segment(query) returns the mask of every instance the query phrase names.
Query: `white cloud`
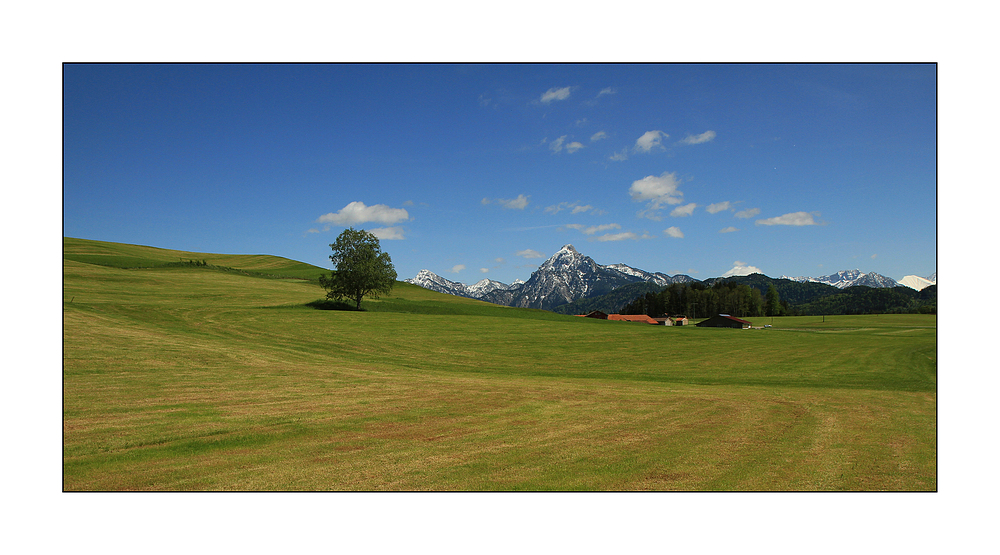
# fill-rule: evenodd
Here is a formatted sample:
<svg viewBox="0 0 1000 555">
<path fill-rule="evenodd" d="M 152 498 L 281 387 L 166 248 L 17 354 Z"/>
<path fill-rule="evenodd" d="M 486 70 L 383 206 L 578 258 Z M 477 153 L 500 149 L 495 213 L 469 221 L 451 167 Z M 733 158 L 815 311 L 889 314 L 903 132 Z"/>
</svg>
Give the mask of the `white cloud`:
<svg viewBox="0 0 1000 555">
<path fill-rule="evenodd" d="M 552 88 L 541 95 L 540 101 L 547 104 L 555 100 L 566 100 L 570 95 L 570 87 L 564 87 L 562 88 Z"/>
<path fill-rule="evenodd" d="M 728 201 L 718 203 L 714 203 L 707 206 L 706 209 L 709 213 L 714 214 L 726 210 L 730 209 L 730 202 Z"/>
<path fill-rule="evenodd" d="M 592 235 L 598 232 L 602 231 L 606 231 L 612 229 L 621 229 L 620 225 L 616 223 L 612 223 L 608 224 L 604 224 L 595 226 L 586 227 L 588 228 L 582 230 L 583 233 L 587 235 Z"/>
<path fill-rule="evenodd" d="M 392 227 L 376 228 L 367 230 L 376 236 L 380 240 L 400 240 L 405 239 L 403 228 L 396 226 L 398 227 Z"/>
<path fill-rule="evenodd" d="M 392 224 L 408 220 L 409 216 L 405 209 L 398 209 L 382 204 L 367 206 L 362 202 L 355 201 L 349 204 L 336 213 L 330 213 L 320 216 L 317 222 L 337 225 L 348 226 L 368 222 L 373 222 L 385 224 Z"/>
<path fill-rule="evenodd" d="M 760 213 L 760 208 L 753 208 L 737 212 L 735 215 L 736 218 L 740 218 L 744 219 L 753 217 Z"/>
<path fill-rule="evenodd" d="M 739 231 L 739 229 L 735 227 L 731 226 L 725 228 L 720 230 L 719 233 L 729 233 L 737 231 Z"/>
<path fill-rule="evenodd" d="M 608 138 L 608 137 L 607 133 L 603 131 L 599 131 L 590 137 L 590 141 L 593 142 L 604 139 Z"/>
<path fill-rule="evenodd" d="M 546 258 L 543 254 L 531 249 L 527 249 L 516 252 L 516 256 L 522 257 L 527 259 L 531 259 Z"/>
<path fill-rule="evenodd" d="M 572 142 L 565 146 L 568 153 L 573 153 L 585 147 L 581 142 Z"/>
<path fill-rule="evenodd" d="M 563 147 L 563 143 L 568 135 L 563 135 L 550 143 L 549 148 L 555 152 L 560 152 Z"/>
<path fill-rule="evenodd" d="M 756 273 L 764 274 L 759 268 L 752 266 L 740 261 L 734 261 L 734 267 L 721 276 L 722 277 L 744 276 Z"/>
<path fill-rule="evenodd" d="M 606 87 L 599 92 L 597 96 L 599 97 L 606 94 L 614 94 L 617 92 L 615 88 L 610 87 Z"/>
<path fill-rule="evenodd" d="M 494 260 L 499 264 L 503 264 L 506 262 L 504 258 L 500 257 L 499 257 Z"/>
<path fill-rule="evenodd" d="M 669 236 L 676 238 L 683 238 L 684 236 L 683 232 L 676 226 L 672 226 L 663 231 Z"/>
<path fill-rule="evenodd" d="M 453 266 L 449 271 L 456 274 L 462 271 L 462 270 L 466 269 L 466 266 L 462 264 L 458 264 L 458 265 Z"/>
<path fill-rule="evenodd" d="M 777 217 L 759 220 L 754 223 L 757 225 L 784 225 L 795 226 L 820 225 L 813 219 L 813 214 L 806 212 L 795 212 L 782 215 Z M 820 213 L 813 213 L 818 216 Z"/>
<path fill-rule="evenodd" d="M 487 268 L 480 268 L 480 272 L 483 273 L 488 273 L 489 271 L 489 269 Z"/>
<path fill-rule="evenodd" d="M 873 254 L 872 256 L 871 254 L 871 259 L 875 259 L 877 256 L 877 254 Z"/>
<path fill-rule="evenodd" d="M 698 135 L 689 135 L 678 143 L 691 145 L 704 143 L 710 141 L 716 137 L 716 133 L 710 130 Z"/>
<path fill-rule="evenodd" d="M 634 149 L 637 152 L 648 152 L 657 147 L 662 148 L 661 140 L 670 136 L 659 130 L 654 130 L 645 132 L 638 140 L 637 138 Z"/>
<path fill-rule="evenodd" d="M 629 192 L 634 202 L 648 200 L 650 209 L 659 209 L 665 204 L 675 205 L 682 202 L 683 193 L 678 190 L 680 182 L 677 180 L 676 173 L 669 173 L 665 172 L 658 177 L 651 175 L 639 180 L 634 181 L 630 187 Z"/>
<path fill-rule="evenodd" d="M 616 161 L 623 161 L 628 159 L 628 149 L 624 149 L 621 151 L 615 153 L 609 157 L 609 160 Z"/>
<path fill-rule="evenodd" d="M 514 199 L 496 199 L 492 200 L 488 198 L 483 198 L 481 202 L 482 205 L 488 205 L 494 202 L 507 209 L 518 209 L 523 210 L 529 203 L 528 197 L 522 194 Z"/>
<path fill-rule="evenodd" d="M 606 234 L 602 236 L 596 238 L 594 240 L 603 242 L 608 241 L 618 241 L 630 239 L 634 240 L 639 238 L 636 234 L 632 232 L 623 232 L 625 233 L 611 234 Z"/>
<path fill-rule="evenodd" d="M 694 202 L 686 205 L 680 206 L 671 211 L 670 216 L 677 217 L 683 217 L 692 215 L 694 211 L 697 206 Z"/>
<path fill-rule="evenodd" d="M 580 205 L 579 202 L 561 202 L 560 204 L 548 206 L 544 210 L 548 213 L 555 214 L 563 210 L 570 209 L 572 214 L 576 214 L 590 211 L 594 214 L 599 214 L 604 213 L 597 210 L 591 205 Z"/>
</svg>

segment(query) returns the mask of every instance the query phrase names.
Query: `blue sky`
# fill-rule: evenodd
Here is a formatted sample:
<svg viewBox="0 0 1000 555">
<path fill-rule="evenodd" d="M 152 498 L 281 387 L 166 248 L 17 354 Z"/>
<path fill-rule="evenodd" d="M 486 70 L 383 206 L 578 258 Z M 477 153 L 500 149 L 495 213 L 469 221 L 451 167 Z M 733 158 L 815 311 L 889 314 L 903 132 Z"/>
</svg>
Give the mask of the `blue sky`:
<svg viewBox="0 0 1000 555">
<path fill-rule="evenodd" d="M 936 271 L 937 75 L 934 65 L 697 65 L 84 65 L 64 65 L 63 157 L 64 235 L 204 252 L 274 254 L 329 268 L 329 245 L 347 225 L 376 232 L 402 280 L 425 268 L 455 281 L 527 279 L 544 259 L 568 243 L 603 264 L 622 262 L 643 269 L 706 279 L 747 267 L 771 276 L 818 276 L 855 268 L 899 279 L 908 274 L 926 276 Z"/>
</svg>

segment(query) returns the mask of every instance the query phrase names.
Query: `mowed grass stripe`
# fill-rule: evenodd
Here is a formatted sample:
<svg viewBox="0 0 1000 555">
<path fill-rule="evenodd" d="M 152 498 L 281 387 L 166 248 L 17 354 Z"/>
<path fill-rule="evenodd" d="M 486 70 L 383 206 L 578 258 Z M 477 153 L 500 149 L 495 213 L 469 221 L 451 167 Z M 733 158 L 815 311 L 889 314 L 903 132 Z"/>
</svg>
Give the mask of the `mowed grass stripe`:
<svg viewBox="0 0 1000 555">
<path fill-rule="evenodd" d="M 771 330 L 672 329 L 586 319 L 493 306 L 400 284 L 389 298 L 364 302 L 368 312 L 322 311 L 305 306 L 323 295 L 318 285 L 296 280 L 269 280 L 192 268 L 120 269 L 71 261 L 64 264 L 64 487 L 68 490 L 620 490 L 643 489 L 686 490 L 936 490 L 936 349 L 933 317 L 854 317 L 775 320 Z M 839 327 L 852 333 L 814 333 Z"/>
</svg>

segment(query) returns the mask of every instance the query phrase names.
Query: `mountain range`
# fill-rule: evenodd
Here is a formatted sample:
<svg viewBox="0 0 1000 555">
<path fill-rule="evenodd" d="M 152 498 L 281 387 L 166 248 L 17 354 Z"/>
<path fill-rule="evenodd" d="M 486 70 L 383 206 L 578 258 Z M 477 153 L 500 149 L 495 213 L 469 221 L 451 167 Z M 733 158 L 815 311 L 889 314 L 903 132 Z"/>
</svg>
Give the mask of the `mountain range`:
<svg viewBox="0 0 1000 555">
<path fill-rule="evenodd" d="M 604 295 L 624 285 L 641 282 L 650 282 L 659 286 L 696 281 L 689 276 L 683 275 L 672 276 L 661 273 L 652 273 L 623 264 L 599 265 L 591 258 L 580 253 L 571 245 L 565 245 L 542 264 L 526 282 L 517 281 L 509 285 L 492 280 L 485 279 L 470 286 L 449 280 L 423 269 L 415 277 L 404 281 L 435 291 L 478 299 L 497 304 L 516 307 L 550 309 L 579 299 Z"/>
<path fill-rule="evenodd" d="M 681 274 L 673 276 L 661 273 L 653 273 L 623 264 L 599 265 L 591 258 L 580 253 L 571 245 L 567 244 L 540 265 L 527 281 L 516 280 L 511 285 L 486 278 L 472 285 L 449 280 L 425 269 L 405 282 L 439 292 L 478 299 L 500 305 L 550 310 L 556 307 L 584 299 L 605 295 L 624 285 L 646 283 L 661 287 L 674 283 L 697 282 L 694 278 Z M 875 288 L 889 288 L 904 285 L 918 290 L 936 283 L 936 273 L 927 279 L 909 275 L 900 282 L 873 272 L 865 274 L 859 270 L 845 270 L 832 275 L 817 277 L 780 277 L 802 283 L 810 282 L 826 284 L 842 289 L 854 286 L 865 286 Z"/>
</svg>

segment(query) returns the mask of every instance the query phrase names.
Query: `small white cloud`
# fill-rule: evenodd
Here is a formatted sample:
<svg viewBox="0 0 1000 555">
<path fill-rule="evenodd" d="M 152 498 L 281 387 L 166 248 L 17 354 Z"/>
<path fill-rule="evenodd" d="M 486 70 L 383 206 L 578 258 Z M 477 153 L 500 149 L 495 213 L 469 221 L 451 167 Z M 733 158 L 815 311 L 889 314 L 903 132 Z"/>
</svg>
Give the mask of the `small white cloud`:
<svg viewBox="0 0 1000 555">
<path fill-rule="evenodd" d="M 449 271 L 456 274 L 462 271 L 462 270 L 466 269 L 466 266 L 462 264 L 458 264 L 458 265 L 453 266 Z"/>
<path fill-rule="evenodd" d="M 676 205 L 682 202 L 683 193 L 678 190 L 680 183 L 675 174 L 665 172 L 659 176 L 651 175 L 633 182 L 629 190 L 630 195 L 634 201 L 648 200 L 650 209 L 659 209 L 665 204 Z"/>
<path fill-rule="evenodd" d="M 495 262 L 499 264 L 503 264 L 506 262 L 504 258 L 500 257 L 499 257 L 495 259 Z"/>
<path fill-rule="evenodd" d="M 573 153 L 585 147 L 581 142 L 572 142 L 566 145 L 566 149 L 568 153 Z"/>
<path fill-rule="evenodd" d="M 528 259 L 533 259 L 544 258 L 546 257 L 537 251 L 530 249 L 526 249 L 516 252 L 516 256 L 522 257 Z"/>
<path fill-rule="evenodd" d="M 719 233 L 729 233 L 737 231 L 739 231 L 739 229 L 735 227 L 731 226 L 730 226 L 720 230 Z"/>
<path fill-rule="evenodd" d="M 671 211 L 670 216 L 677 217 L 684 217 L 692 215 L 694 211 L 697 206 L 694 202 L 686 205 L 680 206 Z"/>
<path fill-rule="evenodd" d="M 684 144 L 691 145 L 704 143 L 710 141 L 716 137 L 716 133 L 710 130 L 698 135 L 689 135 L 684 139 L 678 142 Z"/>
<path fill-rule="evenodd" d="M 638 237 L 635 233 L 631 232 L 623 232 L 625 233 L 613 234 L 608 234 L 595 238 L 595 240 L 603 242 L 608 241 L 620 241 L 629 239 L 634 240 L 638 239 Z"/>
<path fill-rule="evenodd" d="M 308 232 L 305 233 L 320 233 L 320 230 L 316 228 L 312 228 L 306 231 Z"/>
<path fill-rule="evenodd" d="M 376 236 L 380 240 L 401 240 L 405 239 L 403 229 L 400 227 L 386 227 L 382 228 L 376 228 L 367 230 Z"/>
<path fill-rule="evenodd" d="M 488 205 L 494 202 L 506 209 L 524 209 L 529 203 L 528 197 L 523 194 L 514 199 L 495 199 L 483 198 L 481 202 L 482 205 Z"/>
<path fill-rule="evenodd" d="M 604 139 L 608 138 L 608 137 L 607 133 L 603 131 L 599 131 L 590 137 L 590 141 L 593 142 Z"/>
<path fill-rule="evenodd" d="M 669 236 L 676 238 L 683 238 L 684 236 L 683 232 L 676 226 L 672 226 L 663 231 Z"/>
<path fill-rule="evenodd" d="M 555 100 L 564 100 L 569 98 L 571 92 L 570 87 L 564 87 L 562 88 L 552 88 L 541 95 L 540 102 L 547 104 Z"/>
<path fill-rule="evenodd" d="M 760 213 L 760 208 L 753 208 L 751 209 L 744 210 L 736 213 L 735 216 L 737 218 L 745 219 L 753 217 Z"/>
<path fill-rule="evenodd" d="M 637 138 L 634 148 L 635 152 L 649 152 L 653 149 L 658 147 L 662 148 L 661 140 L 670 136 L 659 130 L 655 130 L 644 133 L 638 140 Z"/>
<path fill-rule="evenodd" d="M 877 254 L 873 254 L 872 256 L 871 254 L 871 259 L 875 259 L 877 256 Z"/>
<path fill-rule="evenodd" d="M 598 232 L 605 231 L 613 229 L 621 229 L 620 225 L 616 223 L 611 223 L 609 224 L 605 224 L 594 226 L 587 227 L 587 228 L 582 230 L 583 233 L 587 235 L 592 235 Z"/>
<path fill-rule="evenodd" d="M 615 94 L 617 90 L 611 87 L 606 87 L 599 92 L 597 96 L 599 97 L 608 94 Z"/>
<path fill-rule="evenodd" d="M 559 152 L 562 150 L 564 142 L 568 135 L 564 135 L 549 143 L 549 149 L 555 152 Z"/>
<path fill-rule="evenodd" d="M 752 266 L 740 261 L 734 261 L 734 267 L 721 276 L 722 277 L 744 276 L 756 273 L 764 274 L 759 268 Z"/>
<path fill-rule="evenodd" d="M 356 201 L 350 203 L 339 211 L 335 213 L 330 213 L 320 216 L 317 222 L 344 226 L 348 226 L 368 222 L 374 222 L 384 224 L 392 224 L 408 220 L 409 216 L 405 209 L 391 208 L 387 205 L 381 204 L 367 206 L 362 202 Z"/>
<path fill-rule="evenodd" d="M 489 271 L 489 269 L 487 268 L 480 268 L 480 272 L 483 273 L 488 273 Z"/>
<path fill-rule="evenodd" d="M 595 214 L 601 213 L 591 205 L 580 205 L 579 202 L 562 202 L 558 204 L 549 206 L 544 209 L 547 213 L 555 214 L 563 210 L 571 210 L 571 214 L 576 214 L 591 211 Z"/>
<path fill-rule="evenodd" d="M 609 160 L 616 161 L 623 161 L 628 159 L 628 149 L 624 149 L 621 151 L 615 153 L 609 157 Z"/>
<path fill-rule="evenodd" d="M 714 203 L 707 206 L 706 209 L 709 213 L 714 214 L 726 210 L 730 209 L 730 202 L 728 201 L 718 203 Z"/>
<path fill-rule="evenodd" d="M 408 200 L 403 202 L 403 206 L 414 206 L 414 202 L 412 200 Z"/>
<path fill-rule="evenodd" d="M 757 225 L 765 225 L 769 226 L 776 225 L 802 226 L 813 225 L 820 225 L 813 219 L 813 214 L 806 212 L 795 212 L 782 215 L 777 217 L 759 220 L 754 223 Z M 820 213 L 813 213 L 818 216 Z"/>
<path fill-rule="evenodd" d="M 577 205 L 579 206 L 574 206 L 571 211 L 571 214 L 575 214 L 588 211 L 589 210 L 594 210 L 593 206 L 589 205 L 581 206 Z"/>
</svg>

